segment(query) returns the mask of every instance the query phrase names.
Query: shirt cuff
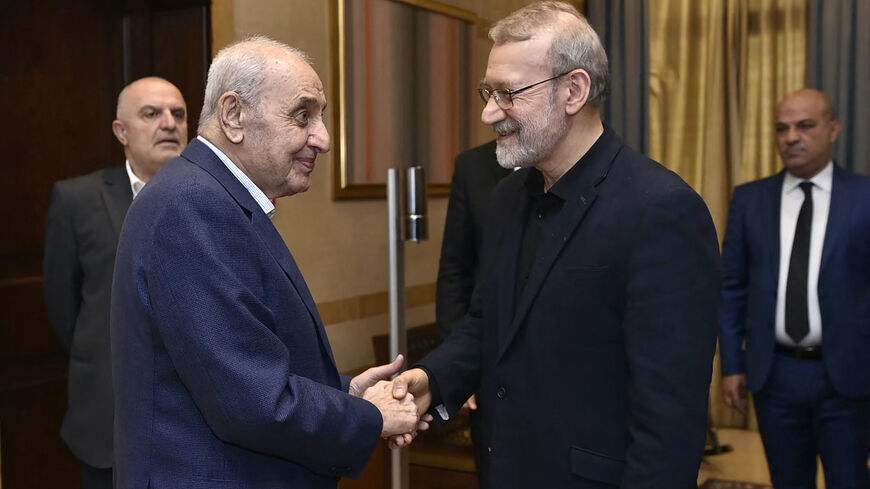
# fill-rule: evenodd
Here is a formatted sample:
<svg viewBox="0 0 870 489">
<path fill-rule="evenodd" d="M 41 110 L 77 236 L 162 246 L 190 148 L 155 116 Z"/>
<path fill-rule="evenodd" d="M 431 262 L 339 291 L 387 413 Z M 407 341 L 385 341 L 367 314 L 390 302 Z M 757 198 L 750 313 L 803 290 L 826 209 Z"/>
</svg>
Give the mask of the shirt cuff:
<svg viewBox="0 0 870 489">
<path fill-rule="evenodd" d="M 441 418 L 442 421 L 448 421 L 450 417 L 446 407 L 443 403 L 439 387 L 434 376 L 427 367 L 420 365 L 416 365 L 411 368 L 419 368 L 425 372 L 429 381 L 429 389 L 432 399 L 432 407 L 430 407 L 430 413 Z"/>
</svg>

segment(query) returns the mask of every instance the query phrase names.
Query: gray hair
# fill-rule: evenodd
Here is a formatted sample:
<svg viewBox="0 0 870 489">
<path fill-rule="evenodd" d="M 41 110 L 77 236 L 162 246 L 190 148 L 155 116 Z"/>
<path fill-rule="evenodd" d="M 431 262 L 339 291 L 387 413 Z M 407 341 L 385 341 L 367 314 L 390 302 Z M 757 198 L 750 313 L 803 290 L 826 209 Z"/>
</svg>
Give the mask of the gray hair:
<svg viewBox="0 0 870 489">
<path fill-rule="evenodd" d="M 252 47 L 273 48 L 299 58 L 310 65 L 310 58 L 303 51 L 264 36 L 254 36 L 232 44 L 220 50 L 209 68 L 203 106 L 198 125 L 198 134 L 202 134 L 205 127 L 213 121 L 217 107 L 218 99 L 226 92 L 235 92 L 241 100 L 242 104 L 257 109 L 261 99 L 265 79 L 268 58 L 263 49 L 251 49 Z"/>
<path fill-rule="evenodd" d="M 554 76 L 579 68 L 586 70 L 590 77 L 590 86 L 589 103 L 598 107 L 606 98 L 609 88 L 608 60 L 598 35 L 579 11 L 570 4 L 556 1 L 542 1 L 527 6 L 516 11 L 493 25 L 489 32 L 490 39 L 497 45 L 528 40 L 546 26 L 557 24 L 558 28 L 548 52 Z M 564 13 L 568 14 L 576 18 L 579 22 L 560 22 L 559 16 Z"/>
</svg>

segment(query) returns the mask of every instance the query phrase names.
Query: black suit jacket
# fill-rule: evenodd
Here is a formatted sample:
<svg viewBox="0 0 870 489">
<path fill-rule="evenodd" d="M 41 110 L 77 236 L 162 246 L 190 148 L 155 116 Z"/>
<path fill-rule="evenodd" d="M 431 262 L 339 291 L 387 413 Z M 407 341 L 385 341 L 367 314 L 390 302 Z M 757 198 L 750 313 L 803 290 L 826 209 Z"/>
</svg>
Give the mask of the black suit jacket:
<svg viewBox="0 0 870 489">
<path fill-rule="evenodd" d="M 492 190 L 500 180 L 511 171 L 498 165 L 495 153 L 496 143 L 493 141 L 464 152 L 457 156 L 453 175 L 440 257 L 436 295 L 436 319 L 439 335 L 443 340 L 465 316 L 468 310 L 473 290 L 478 277 L 486 211 Z"/>
<path fill-rule="evenodd" d="M 43 268 L 44 299 L 50 321 L 62 345 L 69 354 L 68 407 L 60 434 L 77 458 L 90 466 L 105 468 L 112 467 L 113 398 L 109 338 L 109 313 L 113 268 L 120 230 L 126 212 L 132 200 L 130 181 L 123 165 L 55 183 L 46 223 L 46 241 Z"/>
<path fill-rule="evenodd" d="M 719 249 L 712 221 L 703 200 L 676 175 L 624 145 L 617 135 L 607 130 L 579 162 L 579 176 L 570 186 L 570 196 L 540 242 L 539 254 L 521 296 L 514 298 L 518 256 L 531 199 L 524 185 L 530 168 L 506 176 L 493 193 L 491 220 L 484 245 L 482 276 L 468 317 L 444 343 L 420 362 L 432 378 L 436 397 L 452 415 L 479 386 L 482 423 L 490 461 L 481 478 L 486 488 L 560 487 L 582 488 L 681 489 L 694 488 L 705 441 L 708 395 L 714 349 L 719 285 Z"/>
</svg>

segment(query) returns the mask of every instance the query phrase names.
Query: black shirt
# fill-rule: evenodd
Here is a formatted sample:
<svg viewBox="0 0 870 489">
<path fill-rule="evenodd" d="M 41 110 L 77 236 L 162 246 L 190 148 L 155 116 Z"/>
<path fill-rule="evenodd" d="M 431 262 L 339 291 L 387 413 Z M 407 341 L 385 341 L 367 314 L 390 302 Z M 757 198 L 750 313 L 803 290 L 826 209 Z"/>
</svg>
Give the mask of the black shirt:
<svg viewBox="0 0 870 489">
<path fill-rule="evenodd" d="M 518 262 L 515 296 L 517 300 L 522 294 L 530 274 L 539 258 L 539 254 L 542 243 L 553 235 L 552 223 L 562 210 L 565 202 L 570 195 L 577 195 L 582 189 L 576 188 L 579 184 L 579 177 L 586 162 L 595 159 L 600 140 L 604 139 L 603 134 L 578 162 L 573 165 L 548 191 L 544 192 L 544 181 L 543 174 L 536 168 L 531 168 L 525 180 L 525 187 L 529 201 L 527 208 L 527 213 Z"/>
</svg>

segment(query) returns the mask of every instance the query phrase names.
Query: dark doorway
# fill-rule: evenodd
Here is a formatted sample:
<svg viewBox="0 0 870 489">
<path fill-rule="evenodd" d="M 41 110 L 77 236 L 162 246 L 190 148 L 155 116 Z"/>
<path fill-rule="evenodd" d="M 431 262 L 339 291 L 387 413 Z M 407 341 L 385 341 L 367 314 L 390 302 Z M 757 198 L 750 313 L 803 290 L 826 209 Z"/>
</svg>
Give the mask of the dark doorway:
<svg viewBox="0 0 870 489">
<path fill-rule="evenodd" d="M 123 152 L 111 133 L 117 95 L 124 84 L 146 75 L 163 76 L 180 88 L 188 104 L 190 137 L 194 134 L 202 102 L 211 48 L 210 2 L 206 0 L 128 0 L 33 0 L 8 2 L 0 14 L 0 97 L 3 109 L 0 119 L 0 141 L 5 159 L 0 184 L 0 382 L 0 482 L 10 489 L 80 487 L 77 463 L 58 436 L 66 401 L 66 357 L 52 333 L 43 307 L 41 291 L 45 218 L 52 182 L 123 163 Z"/>
</svg>

